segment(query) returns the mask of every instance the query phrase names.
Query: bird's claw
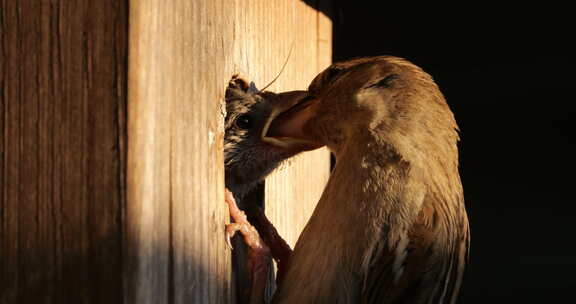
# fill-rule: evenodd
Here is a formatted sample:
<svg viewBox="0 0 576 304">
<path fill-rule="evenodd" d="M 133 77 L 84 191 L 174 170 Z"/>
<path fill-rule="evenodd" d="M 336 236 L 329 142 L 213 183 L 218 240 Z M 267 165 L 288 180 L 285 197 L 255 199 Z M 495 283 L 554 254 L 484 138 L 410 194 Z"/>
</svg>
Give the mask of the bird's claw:
<svg viewBox="0 0 576 304">
<path fill-rule="evenodd" d="M 225 237 L 228 247 L 232 250 L 231 238 L 239 231 L 243 236 L 248 247 L 255 251 L 265 254 L 269 254 L 269 249 L 262 241 L 256 229 L 248 222 L 246 214 L 241 210 L 239 209 L 231 192 L 226 188 L 225 200 L 229 207 L 229 210 L 233 223 L 227 224 L 225 228 Z"/>
<path fill-rule="evenodd" d="M 264 295 L 268 280 L 271 262 L 271 249 L 264 243 L 255 227 L 250 224 L 245 213 L 239 209 L 231 192 L 226 188 L 225 196 L 225 200 L 228 206 L 232 223 L 225 225 L 225 238 L 229 248 L 233 250 L 231 239 L 238 231 L 241 234 L 247 247 L 247 260 L 244 265 L 248 271 L 247 276 L 244 277 L 250 286 L 240 295 L 241 303 L 264 303 Z"/>
<path fill-rule="evenodd" d="M 231 224 L 226 224 L 225 229 L 225 236 L 226 242 L 230 250 L 232 250 L 234 249 L 232 243 L 231 244 L 231 239 L 233 238 L 237 231 L 241 230 L 242 229 L 241 225 L 240 225 L 236 223 L 229 223 Z"/>
<path fill-rule="evenodd" d="M 232 250 L 234 249 L 231 242 L 231 238 L 234 236 L 235 232 L 235 231 L 230 232 L 230 224 L 227 224 L 225 230 L 226 230 L 225 234 L 226 234 L 225 238 L 227 245 L 230 250 Z"/>
</svg>

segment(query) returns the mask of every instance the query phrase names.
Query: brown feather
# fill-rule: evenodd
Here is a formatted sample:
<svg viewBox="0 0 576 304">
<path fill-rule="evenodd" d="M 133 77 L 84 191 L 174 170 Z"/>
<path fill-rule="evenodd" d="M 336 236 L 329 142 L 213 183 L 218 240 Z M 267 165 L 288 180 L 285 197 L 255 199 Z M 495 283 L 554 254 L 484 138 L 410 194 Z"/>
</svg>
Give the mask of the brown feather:
<svg viewBox="0 0 576 304">
<path fill-rule="evenodd" d="M 457 126 L 454 118 L 440 91 L 429 75 L 416 66 L 400 58 L 388 57 L 373 57 L 334 64 L 316 77 L 309 87 L 309 93 L 318 100 L 308 110 L 316 113 L 306 126 L 308 133 L 318 141 L 327 145 L 337 158 L 336 165 L 319 203 L 296 245 L 285 280 L 275 295 L 275 303 L 455 303 L 462 279 L 469 243 L 468 224 L 458 170 Z"/>
</svg>

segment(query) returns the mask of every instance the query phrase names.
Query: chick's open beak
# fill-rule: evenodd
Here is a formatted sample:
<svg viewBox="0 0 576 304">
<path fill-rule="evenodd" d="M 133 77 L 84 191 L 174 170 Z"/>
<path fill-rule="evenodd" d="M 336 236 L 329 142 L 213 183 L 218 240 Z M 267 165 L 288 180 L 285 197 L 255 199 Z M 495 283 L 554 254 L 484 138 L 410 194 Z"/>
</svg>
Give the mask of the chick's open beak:
<svg viewBox="0 0 576 304">
<path fill-rule="evenodd" d="M 315 112 L 316 99 L 310 97 L 306 91 L 292 91 L 279 94 L 263 130 L 262 136 L 262 140 L 276 146 L 287 149 L 299 151 L 304 151 L 313 150 L 321 147 L 324 145 L 318 142 L 306 131 L 305 127 L 308 122 L 314 118 Z"/>
</svg>

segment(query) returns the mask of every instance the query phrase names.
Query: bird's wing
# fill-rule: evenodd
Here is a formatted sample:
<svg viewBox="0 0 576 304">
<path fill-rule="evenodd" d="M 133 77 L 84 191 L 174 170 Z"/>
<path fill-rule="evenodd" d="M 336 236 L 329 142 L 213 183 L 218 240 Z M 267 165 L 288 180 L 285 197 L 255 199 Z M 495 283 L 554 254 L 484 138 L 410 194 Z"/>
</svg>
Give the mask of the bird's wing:
<svg viewBox="0 0 576 304">
<path fill-rule="evenodd" d="M 373 252 L 369 268 L 362 287 L 362 303 L 455 303 L 457 298 L 467 257 L 469 242 L 468 225 L 467 220 L 459 227 L 452 227 L 448 228 L 442 223 L 444 215 L 441 211 L 433 209 L 429 196 L 424 203 L 422 211 L 411 227 L 406 231 L 396 231 L 395 241 L 393 245 L 389 244 L 389 238 L 383 238 Z"/>
</svg>

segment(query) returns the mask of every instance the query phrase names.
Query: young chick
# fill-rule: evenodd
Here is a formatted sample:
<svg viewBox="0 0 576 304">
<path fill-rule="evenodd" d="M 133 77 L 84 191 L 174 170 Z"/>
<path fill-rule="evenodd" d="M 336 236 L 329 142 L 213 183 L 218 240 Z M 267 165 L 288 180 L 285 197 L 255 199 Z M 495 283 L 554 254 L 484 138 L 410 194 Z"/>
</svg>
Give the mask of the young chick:
<svg viewBox="0 0 576 304">
<path fill-rule="evenodd" d="M 265 119 L 271 115 L 272 109 L 281 108 L 272 106 L 277 103 L 285 107 L 289 107 L 307 95 L 305 91 L 297 91 L 278 94 L 270 92 L 261 92 L 242 79 L 235 77 L 230 81 L 226 94 L 225 142 L 224 146 L 225 162 L 225 185 L 233 193 L 227 192 L 226 197 L 233 223 L 226 227 L 228 243 L 236 231 L 240 231 L 248 248 L 246 253 L 241 243 L 236 242 L 237 249 L 234 254 L 237 272 L 237 280 L 239 287 L 238 303 L 247 303 L 261 296 L 266 285 L 270 253 L 277 263 L 279 280 L 281 278 L 291 252 L 290 248 L 266 217 L 261 207 L 255 204 L 254 200 L 244 199 L 270 173 L 280 165 L 282 161 L 296 154 L 299 150 L 277 147 L 262 140 L 263 130 L 268 127 Z M 236 200 L 240 202 L 241 208 L 246 214 L 237 207 Z"/>
<path fill-rule="evenodd" d="M 388 57 L 372 57 L 334 64 L 316 77 L 309 87 L 309 94 L 314 98 L 292 110 L 268 118 L 273 121 L 265 137 L 270 142 L 285 146 L 327 145 L 336 157 L 336 165 L 316 209 L 296 244 L 285 278 L 274 296 L 274 303 L 455 303 L 461 284 L 469 249 L 469 228 L 458 169 L 457 124 L 439 89 L 430 76 L 416 66 L 400 58 Z"/>
<path fill-rule="evenodd" d="M 240 200 L 269 174 L 280 165 L 282 161 L 301 151 L 294 149 L 288 149 L 276 146 L 264 141 L 262 131 L 268 127 L 267 118 L 272 115 L 272 110 L 284 109 L 297 103 L 307 95 L 306 91 L 296 91 L 279 94 L 258 91 L 253 84 L 249 85 L 246 81 L 240 78 L 234 77 L 230 82 L 226 94 L 226 107 L 224 151 L 225 157 L 225 179 L 226 187 L 233 192 L 236 199 Z"/>
</svg>

